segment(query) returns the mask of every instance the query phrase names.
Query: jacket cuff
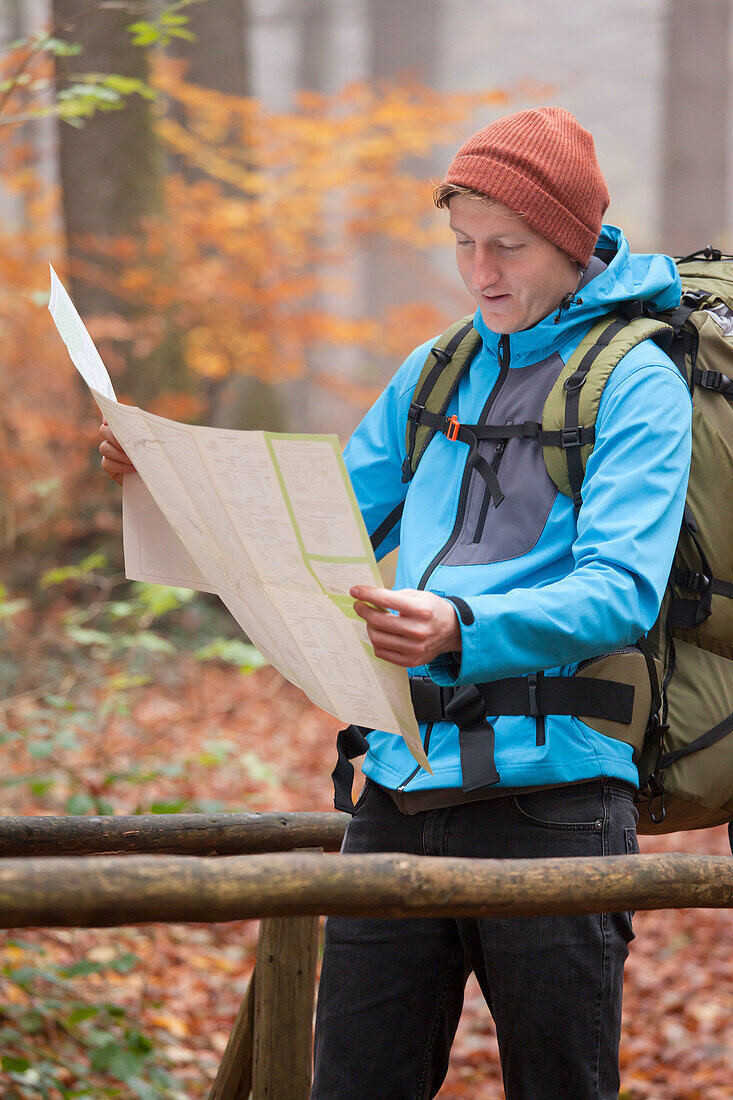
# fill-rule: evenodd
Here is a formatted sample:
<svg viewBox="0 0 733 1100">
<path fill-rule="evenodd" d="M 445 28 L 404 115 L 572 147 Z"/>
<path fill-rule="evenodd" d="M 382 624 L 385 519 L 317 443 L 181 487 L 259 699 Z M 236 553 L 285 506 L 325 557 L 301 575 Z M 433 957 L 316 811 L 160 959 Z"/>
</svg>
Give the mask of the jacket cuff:
<svg viewBox="0 0 733 1100">
<path fill-rule="evenodd" d="M 461 672 L 462 650 L 440 654 L 427 667 L 428 674 L 433 681 L 444 686 L 451 686 L 456 684 Z M 462 645 L 466 627 L 475 625 L 475 617 L 469 604 L 463 598 L 447 595 L 443 597 L 453 604 L 457 613 L 462 641 Z"/>
</svg>

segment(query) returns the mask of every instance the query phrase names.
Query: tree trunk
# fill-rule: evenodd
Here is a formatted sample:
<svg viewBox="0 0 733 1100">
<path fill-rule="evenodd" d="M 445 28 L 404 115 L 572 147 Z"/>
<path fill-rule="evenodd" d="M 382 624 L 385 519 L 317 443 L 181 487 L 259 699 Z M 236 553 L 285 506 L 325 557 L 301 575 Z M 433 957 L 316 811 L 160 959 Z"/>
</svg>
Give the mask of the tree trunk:
<svg viewBox="0 0 733 1100">
<path fill-rule="evenodd" d="M 81 240 L 87 233 L 113 238 L 133 232 L 142 217 L 161 210 L 160 163 L 149 101 L 133 94 L 122 110 L 95 114 L 79 129 L 65 123 L 58 124 L 59 154 L 63 214 L 70 255 L 83 259 L 85 252 Z M 60 36 L 83 46 L 79 56 L 57 59 L 57 84 L 62 91 L 78 72 L 114 73 L 146 81 L 150 77 L 147 51 L 132 45 L 127 27 L 133 18 L 129 9 L 90 9 L 89 0 L 53 0 L 53 23 L 66 28 Z M 94 314 L 119 306 L 102 286 L 82 280 L 72 271 L 70 291 L 81 314 Z"/>
<path fill-rule="evenodd" d="M 666 72 L 664 86 L 662 237 L 665 249 L 676 254 L 685 254 L 711 243 L 716 244 L 727 227 L 727 153 L 729 141 L 729 50 L 730 0 L 707 0 L 703 3 L 686 0 L 669 0 L 667 11 L 666 46 Z"/>
<path fill-rule="evenodd" d="M 102 314 L 115 314 L 134 324 L 144 318 L 144 307 L 116 295 L 114 285 L 118 269 L 104 251 L 110 242 L 127 236 L 138 240 L 140 219 L 162 212 L 161 165 L 150 102 L 135 93 L 128 98 L 123 109 L 95 114 L 78 129 L 60 121 L 57 129 L 63 217 L 70 263 L 70 292 L 84 320 Z M 53 24 L 63 28 L 59 36 L 83 46 L 80 55 L 56 60 L 56 85 L 61 92 L 79 72 L 113 73 L 147 82 L 149 77 L 148 52 L 133 45 L 127 27 L 140 12 L 141 4 L 93 8 L 87 0 L 53 0 Z M 159 337 L 153 351 L 142 356 L 135 352 L 133 340 L 126 334 L 102 346 L 103 355 L 113 353 L 113 361 L 108 364 L 119 388 L 143 404 L 162 390 L 181 385 L 180 356 L 175 334 Z M 97 245 L 84 239 L 90 234 L 100 239 Z"/>
<path fill-rule="evenodd" d="M 440 60 L 439 43 L 439 8 L 437 0 L 403 0 L 398 4 L 390 0 L 369 0 L 367 8 L 368 28 L 368 70 L 373 81 L 392 81 L 406 78 L 432 87 L 436 86 L 435 74 Z M 367 315 L 380 319 L 390 310 L 408 301 L 430 300 L 431 295 L 429 278 L 424 255 L 406 245 L 388 241 L 378 236 L 364 247 L 365 294 Z M 430 161 L 412 158 L 406 165 L 411 172 L 426 179 L 430 176 Z M 380 364 L 379 377 L 389 376 L 397 365 L 393 361 Z M 430 201 L 429 190 L 426 184 L 426 204 Z"/>
<path fill-rule="evenodd" d="M 171 54 L 187 62 L 186 78 L 189 83 L 229 95 L 245 96 L 251 94 L 251 78 L 247 53 L 247 36 L 248 14 L 246 0 L 207 0 L 205 4 L 195 4 L 185 10 L 189 20 L 188 27 L 196 36 L 196 42 L 175 41 L 171 44 Z M 285 427 L 277 389 L 254 375 L 235 374 L 213 385 L 211 392 L 209 423 L 222 428 L 280 430 Z M 183 158 L 174 158 L 173 165 L 190 183 L 206 178 L 206 173 Z M 185 126 L 185 116 L 174 105 L 173 114 Z M 233 195 L 232 189 L 220 183 L 225 194 Z M 240 201 L 245 202 L 247 197 L 240 195 Z"/>
</svg>

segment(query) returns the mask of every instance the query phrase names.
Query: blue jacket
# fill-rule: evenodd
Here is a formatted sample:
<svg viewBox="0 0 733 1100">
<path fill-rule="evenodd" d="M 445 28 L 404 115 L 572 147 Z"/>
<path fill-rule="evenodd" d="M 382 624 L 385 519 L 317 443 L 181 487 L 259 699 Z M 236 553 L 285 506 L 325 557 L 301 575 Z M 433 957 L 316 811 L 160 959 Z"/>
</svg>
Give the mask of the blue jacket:
<svg viewBox="0 0 733 1100">
<path fill-rule="evenodd" d="M 444 684 L 477 683 L 544 670 L 546 675 L 571 676 L 580 661 L 632 643 L 651 628 L 658 614 L 681 525 L 691 452 L 691 401 L 687 386 L 671 360 L 648 339 L 629 352 L 615 368 L 603 391 L 596 427 L 596 443 L 586 467 L 579 515 L 568 497 L 558 492 L 546 472 L 541 448 L 535 441 L 509 440 L 497 471 L 506 500 L 497 508 L 486 504 L 481 476 L 465 469 L 468 446 L 438 433 L 430 443 L 411 482 L 401 480 L 408 406 L 433 339 L 412 351 L 354 433 L 344 454 L 368 532 L 372 535 L 403 500 L 403 516 L 376 550 L 379 557 L 400 545 L 395 588 L 423 588 L 439 594 L 461 597 L 471 609 L 461 624 L 462 646 L 459 670 L 444 654 L 426 668 L 409 670 Z M 620 229 L 605 225 L 599 244 L 617 251 L 607 266 L 593 259 L 580 294 L 568 308 L 509 338 L 509 369 L 500 377 L 500 337 L 486 328 L 479 311 L 473 319 L 483 343 L 446 411 L 464 423 L 479 423 L 488 395 L 494 390 L 489 422 L 540 420 L 545 398 L 561 369 L 596 318 L 629 298 L 642 298 L 655 310 L 673 308 L 680 300 L 680 282 L 674 262 L 665 255 L 633 255 Z M 502 788 L 560 784 L 604 776 L 639 782 L 630 746 L 595 731 L 574 716 L 547 717 L 544 744 L 538 744 L 534 718 L 489 716 L 496 734 L 495 757 Z M 363 771 L 378 784 L 410 791 L 462 786 L 457 727 L 448 722 L 432 725 L 426 749 L 434 774 L 418 769 L 400 737 L 373 730 Z M 496 444 L 485 440 L 482 453 L 491 460 Z"/>
</svg>

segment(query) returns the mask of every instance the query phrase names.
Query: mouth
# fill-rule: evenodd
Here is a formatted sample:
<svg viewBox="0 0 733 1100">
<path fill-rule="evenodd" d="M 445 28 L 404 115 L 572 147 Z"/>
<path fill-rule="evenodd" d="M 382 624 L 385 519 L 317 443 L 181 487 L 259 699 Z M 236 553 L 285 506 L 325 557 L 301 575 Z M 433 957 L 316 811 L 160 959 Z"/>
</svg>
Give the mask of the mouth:
<svg viewBox="0 0 733 1100">
<path fill-rule="evenodd" d="M 493 306 L 499 305 L 506 302 L 510 299 L 511 295 L 507 294 L 493 295 L 482 293 L 480 296 L 482 300 Z"/>
</svg>

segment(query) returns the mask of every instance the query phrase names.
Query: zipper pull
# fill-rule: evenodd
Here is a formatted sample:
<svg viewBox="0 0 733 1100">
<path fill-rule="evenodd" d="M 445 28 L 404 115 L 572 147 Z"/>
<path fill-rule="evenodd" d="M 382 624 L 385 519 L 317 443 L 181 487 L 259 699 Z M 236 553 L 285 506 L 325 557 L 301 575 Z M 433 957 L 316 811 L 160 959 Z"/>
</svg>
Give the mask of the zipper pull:
<svg viewBox="0 0 733 1100">
<path fill-rule="evenodd" d="M 503 368 L 509 364 L 510 360 L 510 353 L 509 334 L 502 334 L 500 338 L 498 349 L 500 366 Z"/>
</svg>

